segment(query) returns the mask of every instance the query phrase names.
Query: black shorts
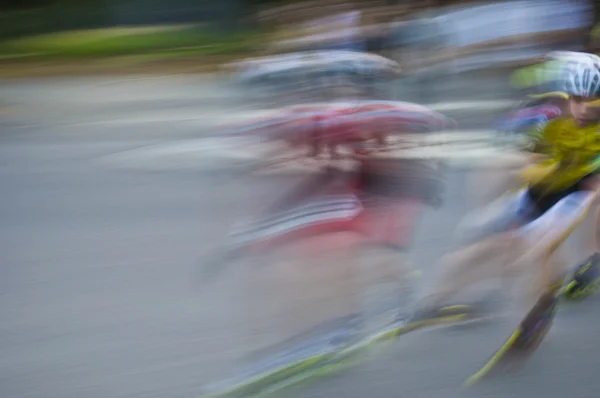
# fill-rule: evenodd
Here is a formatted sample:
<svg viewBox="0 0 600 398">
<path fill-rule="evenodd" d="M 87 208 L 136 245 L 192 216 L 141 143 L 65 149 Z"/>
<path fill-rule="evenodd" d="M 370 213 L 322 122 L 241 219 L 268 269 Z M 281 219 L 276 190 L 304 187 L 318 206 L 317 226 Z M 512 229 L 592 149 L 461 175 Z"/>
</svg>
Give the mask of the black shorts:
<svg viewBox="0 0 600 398">
<path fill-rule="evenodd" d="M 600 172 L 600 171 L 597 171 L 584 176 L 574 184 L 567 188 L 558 192 L 555 192 L 548 194 L 543 193 L 543 188 L 530 187 L 527 191 L 528 198 L 532 201 L 533 205 L 527 218 L 535 219 L 540 217 L 554 206 L 562 199 L 575 192 L 587 190 L 586 185 L 589 180 L 597 176 Z"/>
<path fill-rule="evenodd" d="M 407 159 L 370 159 L 363 162 L 359 170 L 359 189 L 362 194 L 393 198 L 404 198 L 409 197 L 418 199 L 424 203 L 433 205 L 438 204 L 444 193 L 444 184 L 442 172 L 427 161 Z"/>
</svg>

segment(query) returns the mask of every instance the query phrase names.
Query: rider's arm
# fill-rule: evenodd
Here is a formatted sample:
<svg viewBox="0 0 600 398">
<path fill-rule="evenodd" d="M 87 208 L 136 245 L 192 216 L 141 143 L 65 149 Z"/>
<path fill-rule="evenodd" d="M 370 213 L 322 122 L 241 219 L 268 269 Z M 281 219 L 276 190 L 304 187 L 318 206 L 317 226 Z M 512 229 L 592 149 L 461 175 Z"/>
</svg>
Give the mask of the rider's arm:
<svg viewBox="0 0 600 398">
<path fill-rule="evenodd" d="M 548 122 L 531 132 L 528 136 L 529 140 L 528 144 L 524 150 L 531 154 L 530 157 L 532 161 L 536 162 L 551 157 L 555 154 L 555 150 L 557 126 L 560 122 L 560 121 L 556 119 Z"/>
<path fill-rule="evenodd" d="M 515 175 L 520 182 L 525 181 L 529 183 L 543 179 L 551 170 L 551 166 L 543 161 L 552 159 L 553 151 L 553 145 L 554 141 L 552 132 L 556 129 L 553 127 L 548 128 L 549 122 L 542 127 L 531 132 L 528 136 L 529 140 L 528 145 L 522 149 L 527 155 L 528 165 L 516 172 Z"/>
<path fill-rule="evenodd" d="M 550 156 L 552 152 L 552 144 L 548 137 L 546 133 L 546 125 L 539 131 L 533 132 L 528 136 L 529 140 L 528 145 L 523 149 L 533 155 L 531 157 L 537 158 Z"/>
</svg>

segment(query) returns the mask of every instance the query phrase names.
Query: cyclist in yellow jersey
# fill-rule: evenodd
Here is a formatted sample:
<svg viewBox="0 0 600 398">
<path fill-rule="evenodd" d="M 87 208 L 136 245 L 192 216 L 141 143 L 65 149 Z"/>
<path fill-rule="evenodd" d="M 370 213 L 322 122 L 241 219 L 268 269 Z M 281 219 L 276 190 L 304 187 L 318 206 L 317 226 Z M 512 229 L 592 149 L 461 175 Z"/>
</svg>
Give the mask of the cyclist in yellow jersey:
<svg viewBox="0 0 600 398">
<path fill-rule="evenodd" d="M 597 174 L 600 170 L 600 59 L 594 55 L 582 53 L 568 53 L 562 75 L 562 94 L 568 102 L 568 115 L 551 120 L 542 128 L 537 146 L 543 148 L 544 159 L 524 170 L 521 175 L 527 186 L 502 198 L 466 220 L 463 227 L 471 243 L 462 249 L 447 256 L 441 262 L 441 278 L 420 302 L 421 306 L 414 316 L 418 319 L 439 317 L 455 310 L 456 306 L 444 307 L 448 299 L 469 285 L 491 275 L 483 272 L 485 263 L 494 262 L 495 276 L 519 275 L 533 264 L 540 264 L 542 268 L 536 272 L 537 277 L 527 285 L 531 288 L 529 299 L 537 299 L 548 293 L 551 304 L 547 311 L 553 311 L 556 301 L 556 287 L 547 292 L 548 287 L 561 284 L 569 265 L 561 259 L 558 248 L 585 216 L 589 208 L 593 205 L 599 186 Z M 570 285 L 572 292 L 583 289 L 598 278 L 599 255 L 595 254 L 584 265 L 579 266 Z"/>
<path fill-rule="evenodd" d="M 530 189 L 530 195 L 539 202 L 538 207 L 549 208 L 555 199 L 582 188 L 589 183 L 600 167 L 600 119 L 597 87 L 598 83 L 597 66 L 598 58 L 593 55 L 582 53 L 558 53 L 566 61 L 567 66 L 588 74 L 588 86 L 574 79 L 568 80 L 563 95 L 568 98 L 570 117 L 563 117 L 555 119 L 546 125 L 538 144 L 553 149 L 550 160 L 524 170 L 522 175 L 526 181 L 529 175 L 546 167 L 547 176 L 539 180 Z M 576 296 L 580 298 L 591 291 L 590 286 L 600 278 L 600 241 L 598 233 L 600 229 L 600 210 L 596 214 L 594 237 L 595 252 L 576 268 L 571 281 L 567 286 L 566 295 L 570 297 Z M 581 57 L 589 60 L 581 65 L 576 62 Z"/>
<path fill-rule="evenodd" d="M 521 174 L 524 180 L 529 181 L 529 195 L 536 203 L 536 207 L 543 213 L 554 204 L 552 200 L 559 196 L 563 197 L 576 190 L 581 190 L 581 183 L 593 176 L 600 167 L 600 160 L 597 156 L 600 152 L 600 124 L 596 121 L 589 122 L 582 119 L 578 122 L 573 116 L 556 118 L 548 123 L 543 129 L 541 142 L 546 148 L 548 159 L 541 161 L 537 164 L 524 170 Z M 580 99 L 573 98 L 569 99 L 571 112 L 581 107 L 586 110 L 591 108 Z"/>
</svg>

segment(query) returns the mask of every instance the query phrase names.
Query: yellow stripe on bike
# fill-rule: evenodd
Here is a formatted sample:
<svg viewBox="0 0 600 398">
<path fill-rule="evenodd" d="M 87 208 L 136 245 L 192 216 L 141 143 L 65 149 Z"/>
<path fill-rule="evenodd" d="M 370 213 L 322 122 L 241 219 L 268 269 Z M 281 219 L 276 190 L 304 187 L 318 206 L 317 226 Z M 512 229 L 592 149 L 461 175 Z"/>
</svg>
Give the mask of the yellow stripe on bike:
<svg viewBox="0 0 600 398">
<path fill-rule="evenodd" d="M 465 385 L 468 386 L 472 386 L 475 384 L 488 374 L 500 361 L 508 352 L 513 346 L 522 333 L 522 329 L 520 328 L 515 331 L 505 343 L 492 357 L 486 364 L 483 368 L 466 380 Z"/>
<path fill-rule="evenodd" d="M 255 377 L 224 390 L 214 393 L 202 396 L 202 398 L 222 398 L 234 393 L 239 392 L 245 389 L 254 388 L 259 389 L 261 385 L 278 384 L 277 379 L 284 379 L 293 376 L 294 374 L 304 372 L 327 360 L 327 359 L 334 354 L 325 354 L 321 355 L 315 356 L 306 359 L 275 370 L 269 373 Z"/>
</svg>

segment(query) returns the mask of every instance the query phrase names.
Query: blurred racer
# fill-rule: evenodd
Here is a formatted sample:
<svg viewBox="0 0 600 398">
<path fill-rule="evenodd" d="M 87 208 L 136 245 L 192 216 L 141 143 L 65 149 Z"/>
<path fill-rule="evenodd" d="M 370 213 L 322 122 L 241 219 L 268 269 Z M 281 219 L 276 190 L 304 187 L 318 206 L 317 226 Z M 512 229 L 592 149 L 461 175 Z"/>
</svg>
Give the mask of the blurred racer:
<svg viewBox="0 0 600 398">
<path fill-rule="evenodd" d="M 599 186 L 598 179 L 600 143 L 600 58 L 594 55 L 582 53 L 569 53 L 565 58 L 561 79 L 562 89 L 560 95 L 568 100 L 568 114 L 552 119 L 542 127 L 534 148 L 545 155 L 543 159 L 519 173 L 522 181 L 526 181 L 526 188 L 509 193 L 480 212 L 469 217 L 464 224 L 467 239 L 474 242 L 442 259 L 441 264 L 443 275 L 428 293 L 414 316 L 419 319 L 437 316 L 441 313 L 454 311 L 456 307 L 444 307 L 448 299 L 466 286 L 479 281 L 486 275 L 481 272 L 484 264 L 493 260 L 504 263 L 500 276 L 530 269 L 529 264 L 540 263 L 541 267 L 529 285 L 531 298 L 539 298 L 546 303 L 541 317 L 553 313 L 557 302 L 558 292 L 568 268 L 555 251 L 581 222 L 594 202 Z M 599 254 L 595 253 L 583 264 L 577 267 L 565 293 L 572 296 L 585 293 L 598 281 Z"/>
</svg>

